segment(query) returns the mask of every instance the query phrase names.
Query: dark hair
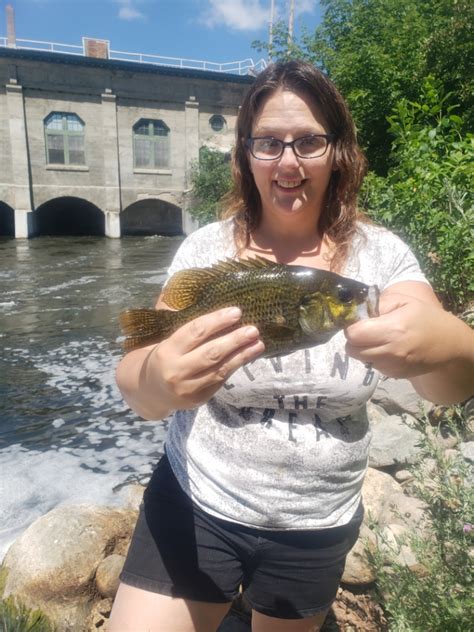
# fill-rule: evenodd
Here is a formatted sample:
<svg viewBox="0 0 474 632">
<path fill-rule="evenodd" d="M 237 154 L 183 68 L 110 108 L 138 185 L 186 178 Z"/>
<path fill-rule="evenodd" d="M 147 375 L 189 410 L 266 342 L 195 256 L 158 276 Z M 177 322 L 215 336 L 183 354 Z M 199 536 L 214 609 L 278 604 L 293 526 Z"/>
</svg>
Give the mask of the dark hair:
<svg viewBox="0 0 474 632">
<path fill-rule="evenodd" d="M 237 119 L 236 142 L 232 158 L 233 188 L 224 200 L 226 206 L 222 218 L 234 217 L 235 226 L 235 238 L 238 248 L 242 250 L 249 245 L 251 231 L 258 227 L 261 217 L 261 200 L 251 172 L 245 142 L 250 135 L 255 118 L 266 99 L 280 88 L 306 96 L 317 105 L 329 125 L 329 131 L 335 135 L 334 145 L 336 170 L 332 173 L 326 195 L 325 207 L 321 214 L 317 228 L 321 235 L 329 237 L 336 246 L 334 255 L 331 261 L 331 269 L 337 268 L 346 258 L 351 238 L 356 228 L 356 220 L 364 217 L 357 211 L 357 196 L 365 173 L 366 161 L 357 143 L 354 123 L 345 101 L 335 86 L 324 73 L 308 62 L 296 60 L 271 65 L 258 75 L 244 99 Z"/>
</svg>

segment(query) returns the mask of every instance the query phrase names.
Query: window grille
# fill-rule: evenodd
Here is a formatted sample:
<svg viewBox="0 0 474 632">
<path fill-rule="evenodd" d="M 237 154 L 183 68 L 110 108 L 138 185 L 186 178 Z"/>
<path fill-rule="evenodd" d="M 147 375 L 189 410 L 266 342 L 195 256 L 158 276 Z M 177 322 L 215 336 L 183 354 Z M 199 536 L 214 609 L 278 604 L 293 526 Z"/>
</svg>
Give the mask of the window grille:
<svg viewBox="0 0 474 632">
<path fill-rule="evenodd" d="M 134 166 L 138 168 L 148 168 L 153 169 L 168 168 L 170 164 L 170 131 L 168 127 L 162 120 L 140 119 L 133 127 L 134 157 Z"/>
<path fill-rule="evenodd" d="M 52 112 L 44 121 L 46 151 L 47 164 L 76 165 L 85 165 L 85 125 L 76 114 L 60 112 Z"/>
<path fill-rule="evenodd" d="M 209 120 L 210 127 L 211 127 L 213 131 L 218 132 L 219 132 L 223 131 L 226 127 L 226 122 L 225 118 L 221 115 L 213 115 Z"/>
</svg>

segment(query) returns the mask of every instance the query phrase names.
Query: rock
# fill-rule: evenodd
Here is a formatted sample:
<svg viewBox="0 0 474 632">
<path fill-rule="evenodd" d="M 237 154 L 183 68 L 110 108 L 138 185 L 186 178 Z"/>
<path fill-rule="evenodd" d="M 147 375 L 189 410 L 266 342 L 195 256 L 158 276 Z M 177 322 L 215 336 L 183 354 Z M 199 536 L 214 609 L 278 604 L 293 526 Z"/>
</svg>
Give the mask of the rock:
<svg viewBox="0 0 474 632">
<path fill-rule="evenodd" d="M 367 402 L 367 414 L 369 421 L 372 425 L 384 420 L 390 415 L 386 412 L 383 407 L 371 401 Z"/>
<path fill-rule="evenodd" d="M 420 566 L 411 548 L 408 543 L 408 538 L 410 531 L 408 527 L 397 524 L 389 524 L 384 527 L 382 531 L 382 536 L 379 543 L 379 548 L 386 556 L 385 561 L 387 564 L 396 563 L 406 566 L 412 570 L 417 570 Z"/>
<path fill-rule="evenodd" d="M 84 629 L 88 632 L 94 632 L 98 630 L 105 632 L 112 608 L 113 601 L 111 598 L 107 598 L 95 603 L 85 623 Z"/>
<path fill-rule="evenodd" d="M 388 474 L 369 467 L 365 479 L 362 490 L 363 501 L 365 509 L 365 515 L 364 520 L 367 524 L 371 519 L 380 524 L 384 511 L 391 499 L 399 494 L 403 494 L 403 488 Z"/>
<path fill-rule="evenodd" d="M 84 623 L 91 607 L 95 592 L 94 578 L 98 565 L 105 556 L 125 548 L 130 538 L 136 519 L 136 512 L 88 505 L 59 506 L 34 522 L 11 546 L 4 559 L 4 566 L 8 574 L 4 591 L 4 597 L 11 595 L 30 608 L 39 608 L 48 616 L 59 632 L 82 632 Z"/>
<path fill-rule="evenodd" d="M 426 519 L 425 505 L 421 500 L 411 497 L 404 493 L 402 486 L 388 474 L 369 467 L 363 486 L 362 493 L 365 510 L 364 522 L 369 525 L 372 521 L 383 527 L 388 524 L 399 524 L 415 529 L 423 527 L 423 523 Z"/>
<path fill-rule="evenodd" d="M 474 396 L 465 402 L 463 409 L 463 413 L 465 421 L 465 440 L 468 442 L 474 441 Z"/>
<path fill-rule="evenodd" d="M 342 579 L 342 582 L 351 585 L 362 585 L 372 583 L 375 579 L 375 573 L 368 560 L 367 555 L 367 548 L 374 550 L 376 546 L 376 538 L 372 531 L 368 528 L 366 524 L 362 524 L 358 540 L 346 558 L 346 563 Z"/>
<path fill-rule="evenodd" d="M 426 430 L 427 436 L 431 439 L 433 443 L 439 447 L 444 450 L 454 448 L 458 443 L 458 437 L 448 425 L 442 425 L 437 428 L 431 426 L 427 426 Z"/>
<path fill-rule="evenodd" d="M 387 378 L 380 381 L 372 397 L 372 402 L 378 404 L 383 407 L 386 412 L 390 414 L 397 414 L 408 413 L 417 418 L 423 418 L 425 412 L 429 411 L 432 405 L 417 394 L 410 381 L 406 379 Z"/>
<path fill-rule="evenodd" d="M 463 458 L 467 461 L 471 463 L 474 463 L 474 441 L 470 441 L 468 442 L 463 442 L 459 444 L 459 449 Z"/>
<path fill-rule="evenodd" d="M 405 422 L 398 415 L 390 415 L 371 424 L 372 436 L 369 457 L 369 465 L 372 467 L 384 467 L 396 464 L 412 463 L 416 462 L 420 453 L 420 449 L 417 444 L 421 441 L 422 435 L 419 431 L 410 426 L 410 421 L 416 421 L 408 415 Z"/>
<path fill-rule="evenodd" d="M 428 519 L 426 511 L 426 504 L 419 499 L 410 496 L 402 492 L 396 493 L 385 503 L 381 512 L 380 525 L 394 524 L 409 527 L 413 530 L 423 530 L 425 523 Z"/>
<path fill-rule="evenodd" d="M 143 499 L 143 495 L 145 490 L 145 486 L 138 483 L 134 483 L 129 485 L 128 484 L 125 491 L 126 499 L 126 506 L 131 509 L 135 510 L 138 512 Z"/>
<path fill-rule="evenodd" d="M 394 477 L 396 481 L 400 483 L 404 483 L 408 481 L 413 479 L 413 474 L 408 470 L 404 469 L 400 469 L 395 472 Z"/>
<path fill-rule="evenodd" d="M 103 598 L 114 597 L 117 591 L 120 582 L 119 577 L 125 561 L 125 556 L 114 554 L 107 557 L 101 561 L 97 569 L 95 580 L 97 588 Z"/>
</svg>

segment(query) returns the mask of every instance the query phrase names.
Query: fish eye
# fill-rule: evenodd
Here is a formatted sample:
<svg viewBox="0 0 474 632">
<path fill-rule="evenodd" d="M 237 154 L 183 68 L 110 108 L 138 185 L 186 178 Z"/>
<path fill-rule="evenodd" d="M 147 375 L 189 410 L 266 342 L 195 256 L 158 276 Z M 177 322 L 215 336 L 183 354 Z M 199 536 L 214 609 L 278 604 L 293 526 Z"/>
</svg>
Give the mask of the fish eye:
<svg viewBox="0 0 474 632">
<path fill-rule="evenodd" d="M 348 303 L 352 301 L 354 297 L 352 290 L 346 287 L 338 286 L 337 291 L 337 298 L 343 303 Z"/>
</svg>

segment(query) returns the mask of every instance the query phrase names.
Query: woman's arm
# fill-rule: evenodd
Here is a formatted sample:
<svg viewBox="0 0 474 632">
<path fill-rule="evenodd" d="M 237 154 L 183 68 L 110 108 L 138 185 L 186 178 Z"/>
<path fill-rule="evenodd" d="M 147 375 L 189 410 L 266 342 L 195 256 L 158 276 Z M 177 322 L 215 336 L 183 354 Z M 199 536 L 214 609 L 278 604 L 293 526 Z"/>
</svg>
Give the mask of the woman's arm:
<svg viewBox="0 0 474 632">
<path fill-rule="evenodd" d="M 356 323 L 346 329 L 347 351 L 351 356 L 365 362 L 370 362 L 385 375 L 398 378 L 409 378 L 419 394 L 426 399 L 436 403 L 445 404 L 461 402 L 474 394 L 474 331 L 459 319 L 442 308 L 432 290 L 427 284 L 413 281 L 395 283 L 382 293 L 380 303 L 380 317 Z"/>
<path fill-rule="evenodd" d="M 133 410 L 145 419 L 163 419 L 174 410 L 193 408 L 208 401 L 236 369 L 255 358 L 263 352 L 264 346 L 255 327 L 242 327 L 227 333 L 222 332 L 237 324 L 242 314 L 238 308 L 225 308 L 200 317 L 182 326 L 165 340 L 157 344 L 130 352 L 119 363 L 116 374 L 117 383 L 125 400 Z M 157 307 L 165 307 L 159 300 Z"/>
</svg>

